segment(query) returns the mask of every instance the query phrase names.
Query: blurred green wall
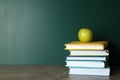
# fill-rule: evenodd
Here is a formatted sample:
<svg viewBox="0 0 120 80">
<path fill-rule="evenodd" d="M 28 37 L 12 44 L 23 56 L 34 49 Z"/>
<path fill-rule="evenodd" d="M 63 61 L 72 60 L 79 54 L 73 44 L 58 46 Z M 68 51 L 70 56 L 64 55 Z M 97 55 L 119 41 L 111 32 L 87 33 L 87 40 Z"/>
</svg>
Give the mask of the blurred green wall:
<svg viewBox="0 0 120 80">
<path fill-rule="evenodd" d="M 119 46 L 120 39 L 119 34 L 120 36 L 120 26 L 119 21 L 120 17 L 119 4 L 116 0 L 0 0 L 0 64 L 65 64 L 65 56 L 68 56 L 67 51 L 64 50 L 64 44 L 73 41 L 78 40 L 77 35 L 78 30 L 83 27 L 88 27 L 92 29 L 94 33 L 94 40 L 108 40 L 110 43 L 110 47 L 109 47 L 111 55 L 110 58 L 110 63 L 113 64 L 119 59 L 120 55 L 120 50 L 119 52 L 120 44 Z"/>
</svg>

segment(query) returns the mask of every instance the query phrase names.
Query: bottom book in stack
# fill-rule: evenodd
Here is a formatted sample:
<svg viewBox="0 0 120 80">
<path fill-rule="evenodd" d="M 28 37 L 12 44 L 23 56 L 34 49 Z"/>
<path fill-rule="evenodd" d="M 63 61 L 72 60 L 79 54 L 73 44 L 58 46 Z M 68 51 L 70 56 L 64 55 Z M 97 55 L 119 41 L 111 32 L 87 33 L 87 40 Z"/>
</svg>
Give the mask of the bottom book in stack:
<svg viewBox="0 0 120 80">
<path fill-rule="evenodd" d="M 100 76 L 109 76 L 110 70 L 110 68 L 109 67 L 103 68 L 81 68 L 69 67 L 70 71 L 69 69 L 69 74 L 78 75 L 87 75 Z"/>
</svg>

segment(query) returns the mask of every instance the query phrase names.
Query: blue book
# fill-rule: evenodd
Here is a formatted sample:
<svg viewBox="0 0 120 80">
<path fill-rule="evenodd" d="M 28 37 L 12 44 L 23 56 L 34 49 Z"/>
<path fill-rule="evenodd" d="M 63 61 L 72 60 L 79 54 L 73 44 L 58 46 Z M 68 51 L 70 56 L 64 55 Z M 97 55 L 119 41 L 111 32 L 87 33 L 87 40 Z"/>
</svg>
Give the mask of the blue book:
<svg viewBox="0 0 120 80">
<path fill-rule="evenodd" d="M 105 61 L 109 58 L 106 56 L 67 56 L 66 59 L 69 60 L 80 60 L 93 61 L 91 60 L 96 61 Z"/>
<path fill-rule="evenodd" d="M 80 67 L 93 68 L 104 68 L 105 67 L 107 62 L 105 61 L 85 61 L 79 60 L 81 61 L 77 60 L 79 61 L 66 60 L 66 66 L 69 67 Z"/>
</svg>

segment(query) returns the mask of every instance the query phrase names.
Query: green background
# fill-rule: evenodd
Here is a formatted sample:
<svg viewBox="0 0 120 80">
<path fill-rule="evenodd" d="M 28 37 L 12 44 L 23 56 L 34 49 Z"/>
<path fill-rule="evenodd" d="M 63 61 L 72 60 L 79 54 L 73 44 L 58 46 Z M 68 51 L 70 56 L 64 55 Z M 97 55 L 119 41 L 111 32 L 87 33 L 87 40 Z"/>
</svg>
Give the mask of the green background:
<svg viewBox="0 0 120 80">
<path fill-rule="evenodd" d="M 109 64 L 120 64 L 118 61 L 120 57 L 120 49 L 119 51 L 120 45 L 119 46 L 120 38 L 120 11 L 119 7 L 120 8 L 118 0 L 0 0 L 0 64 L 65 64 L 65 58 L 68 54 L 69 53 L 63 49 L 65 48 L 64 44 L 69 42 L 78 40 L 77 35 L 77 33 L 80 28 L 87 27 L 92 29 L 94 33 L 94 40 L 105 40 L 109 41 L 109 46 L 108 48 L 110 52 Z"/>
</svg>

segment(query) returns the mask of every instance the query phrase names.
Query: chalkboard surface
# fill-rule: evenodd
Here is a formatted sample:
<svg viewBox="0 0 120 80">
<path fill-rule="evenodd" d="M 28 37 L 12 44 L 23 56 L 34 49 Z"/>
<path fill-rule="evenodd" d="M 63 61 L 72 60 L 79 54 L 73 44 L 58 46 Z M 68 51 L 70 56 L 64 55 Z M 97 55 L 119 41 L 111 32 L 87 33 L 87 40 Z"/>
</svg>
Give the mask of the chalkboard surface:
<svg viewBox="0 0 120 80">
<path fill-rule="evenodd" d="M 120 45 L 120 36 L 119 38 L 120 32 L 120 25 L 119 21 L 120 17 L 119 2 L 115 2 L 118 0 L 0 0 L 0 64 L 65 64 L 65 58 L 68 54 L 67 55 L 68 52 L 64 50 L 64 44 L 69 42 L 78 40 L 77 34 L 79 29 L 84 27 L 88 27 L 92 29 L 94 33 L 94 40 L 106 40 L 109 42 L 110 58 L 109 60 L 110 64 L 120 64 L 120 62 L 116 61 L 119 60 L 120 54 L 120 49 L 119 51 Z"/>
</svg>

